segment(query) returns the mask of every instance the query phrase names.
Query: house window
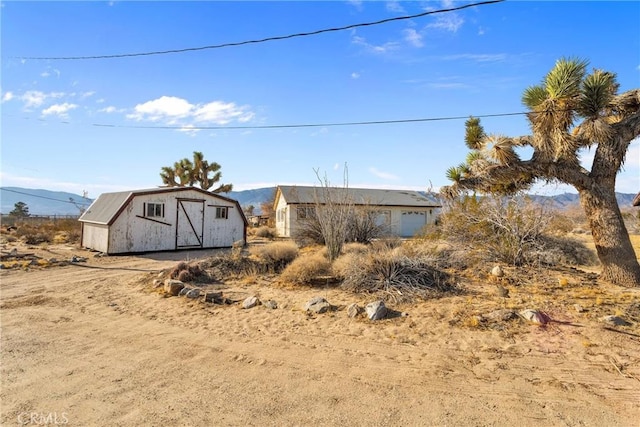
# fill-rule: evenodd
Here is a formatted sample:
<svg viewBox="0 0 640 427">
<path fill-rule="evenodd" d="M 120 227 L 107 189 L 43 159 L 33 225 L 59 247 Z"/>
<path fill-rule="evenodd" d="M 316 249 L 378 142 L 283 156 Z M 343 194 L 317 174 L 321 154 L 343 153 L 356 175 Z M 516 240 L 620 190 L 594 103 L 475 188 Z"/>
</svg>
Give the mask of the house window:
<svg viewBox="0 0 640 427">
<path fill-rule="evenodd" d="M 375 219 L 375 224 L 378 226 L 389 226 L 391 223 L 391 211 L 389 210 L 383 210 L 379 211 L 376 211 L 377 215 Z"/>
<path fill-rule="evenodd" d="M 216 207 L 216 213 L 215 218 L 218 219 L 227 219 L 228 217 L 228 208 L 226 207 Z"/>
<path fill-rule="evenodd" d="M 297 219 L 311 219 L 315 218 L 316 214 L 315 211 L 315 207 L 311 206 L 303 207 L 305 206 L 301 207 L 297 207 Z"/>
<path fill-rule="evenodd" d="M 164 203 L 146 203 L 146 210 L 145 215 L 146 217 L 155 218 L 164 218 Z"/>
</svg>

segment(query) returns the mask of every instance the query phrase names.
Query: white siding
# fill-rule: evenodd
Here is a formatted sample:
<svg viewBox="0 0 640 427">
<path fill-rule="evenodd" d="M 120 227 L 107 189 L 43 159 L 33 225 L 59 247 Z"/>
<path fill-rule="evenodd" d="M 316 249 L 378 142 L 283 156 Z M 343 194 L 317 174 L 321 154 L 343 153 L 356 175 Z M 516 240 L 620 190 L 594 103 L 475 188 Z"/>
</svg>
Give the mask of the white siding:
<svg viewBox="0 0 640 427">
<path fill-rule="evenodd" d="M 193 190 L 177 191 L 147 194 L 136 194 L 120 213 L 111 226 L 84 223 L 83 246 L 104 252 L 114 253 L 145 252 L 175 250 L 182 246 L 210 248 L 229 247 L 236 241 L 244 241 L 245 224 L 241 213 L 234 202 L 221 199 Z M 192 232 L 192 228 L 188 223 L 187 216 L 198 224 L 194 224 L 196 232 L 184 238 L 181 242 L 177 242 L 177 231 L 179 212 L 182 212 L 181 220 L 187 231 Z M 149 217 L 145 211 L 149 203 L 159 204 L 163 205 L 163 215 Z M 216 208 L 227 208 L 227 218 L 216 218 Z M 179 200 L 183 200 L 183 204 L 187 211 L 179 211 Z"/>
<path fill-rule="evenodd" d="M 109 230 L 106 225 L 83 223 L 82 234 L 82 246 L 94 249 L 95 250 L 106 253 L 108 250 L 108 236 Z"/>
</svg>

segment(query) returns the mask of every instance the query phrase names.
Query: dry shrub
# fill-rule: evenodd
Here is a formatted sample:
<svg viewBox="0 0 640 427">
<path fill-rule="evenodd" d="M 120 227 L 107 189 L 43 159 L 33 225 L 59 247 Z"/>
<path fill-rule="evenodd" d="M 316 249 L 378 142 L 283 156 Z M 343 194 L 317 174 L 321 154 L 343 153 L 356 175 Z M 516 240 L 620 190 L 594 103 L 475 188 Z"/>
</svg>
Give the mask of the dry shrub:
<svg viewBox="0 0 640 427">
<path fill-rule="evenodd" d="M 15 238 L 23 241 L 28 244 L 55 243 L 76 243 L 80 241 L 81 229 L 81 223 L 74 219 L 39 220 L 33 219 L 27 219 L 16 223 L 16 228 L 12 233 Z"/>
<path fill-rule="evenodd" d="M 255 229 L 254 234 L 256 237 L 265 238 L 271 239 L 275 237 L 276 233 L 274 229 L 267 226 L 262 226 Z"/>
<path fill-rule="evenodd" d="M 188 264 L 185 262 L 180 262 L 170 273 L 170 277 L 184 282 L 203 281 L 209 278 L 205 271 L 197 264 Z"/>
<path fill-rule="evenodd" d="M 280 277 L 283 281 L 291 283 L 309 284 L 319 277 L 326 276 L 331 274 L 331 264 L 321 250 L 313 253 L 309 253 L 298 257 L 285 268 Z"/>
<path fill-rule="evenodd" d="M 346 259 L 334 266 L 335 271 L 343 278 L 342 287 L 346 290 L 354 292 L 381 293 L 396 301 L 410 301 L 420 297 L 424 299 L 440 295 L 445 292 L 455 292 L 456 288 L 452 278 L 446 273 L 433 266 L 433 262 L 427 259 L 419 258 L 410 258 L 396 250 L 379 250 L 364 254 L 348 254 Z"/>
<path fill-rule="evenodd" d="M 251 248 L 250 253 L 266 264 L 273 266 L 273 271 L 280 271 L 290 263 L 297 257 L 299 250 L 298 246 L 293 242 L 275 242 Z"/>
<path fill-rule="evenodd" d="M 368 245 L 362 243 L 354 242 L 350 242 L 352 243 L 347 243 L 343 246 L 342 250 L 342 254 L 351 254 L 349 253 L 362 254 L 367 253 L 370 249 Z"/>
</svg>

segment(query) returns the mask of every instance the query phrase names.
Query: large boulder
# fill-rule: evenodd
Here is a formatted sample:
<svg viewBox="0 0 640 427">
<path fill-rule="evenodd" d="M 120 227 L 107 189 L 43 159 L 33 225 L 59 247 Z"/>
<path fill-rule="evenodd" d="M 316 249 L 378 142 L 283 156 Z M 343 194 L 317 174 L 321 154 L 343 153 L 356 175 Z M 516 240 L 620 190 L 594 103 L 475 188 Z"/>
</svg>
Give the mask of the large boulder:
<svg viewBox="0 0 640 427">
<path fill-rule="evenodd" d="M 243 301 L 242 306 L 243 309 L 249 309 L 261 304 L 260 300 L 255 296 L 250 296 Z"/>
</svg>

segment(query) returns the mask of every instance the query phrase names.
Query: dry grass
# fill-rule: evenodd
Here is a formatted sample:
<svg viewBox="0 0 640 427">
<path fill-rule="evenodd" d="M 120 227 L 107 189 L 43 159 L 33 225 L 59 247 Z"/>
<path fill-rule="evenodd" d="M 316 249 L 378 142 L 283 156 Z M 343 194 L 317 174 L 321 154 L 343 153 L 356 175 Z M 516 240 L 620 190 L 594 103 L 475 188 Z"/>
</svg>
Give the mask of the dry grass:
<svg viewBox="0 0 640 427">
<path fill-rule="evenodd" d="M 16 222 L 15 229 L 8 230 L 4 227 L 1 231 L 2 240 L 6 242 L 14 242 L 18 240 L 31 245 L 46 243 L 79 243 L 81 234 L 81 224 L 75 219 L 55 219 L 57 220 L 37 221 L 28 220 Z"/>
<path fill-rule="evenodd" d="M 310 284 L 321 277 L 325 277 L 331 274 L 331 265 L 323 251 L 308 252 L 298 257 L 286 267 L 280 276 L 280 280 L 287 283 L 300 284 Z"/>
</svg>

